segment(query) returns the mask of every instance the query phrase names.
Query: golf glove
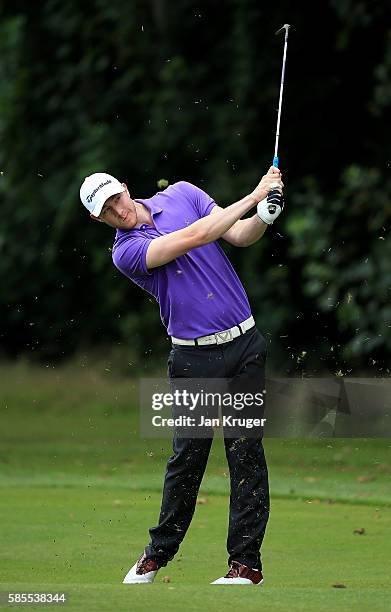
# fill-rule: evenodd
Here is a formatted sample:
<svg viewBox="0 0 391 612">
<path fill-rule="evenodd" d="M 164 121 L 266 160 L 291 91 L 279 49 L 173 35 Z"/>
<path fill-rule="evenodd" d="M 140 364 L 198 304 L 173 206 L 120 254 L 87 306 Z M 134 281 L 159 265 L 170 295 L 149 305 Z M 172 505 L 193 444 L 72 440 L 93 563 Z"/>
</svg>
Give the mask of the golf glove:
<svg viewBox="0 0 391 612">
<path fill-rule="evenodd" d="M 269 193 L 265 199 L 258 203 L 257 208 L 257 213 L 259 217 L 264 223 L 268 224 L 272 224 L 275 220 L 280 214 L 284 207 L 284 201 L 283 194 L 277 189 L 272 189 Z"/>
</svg>

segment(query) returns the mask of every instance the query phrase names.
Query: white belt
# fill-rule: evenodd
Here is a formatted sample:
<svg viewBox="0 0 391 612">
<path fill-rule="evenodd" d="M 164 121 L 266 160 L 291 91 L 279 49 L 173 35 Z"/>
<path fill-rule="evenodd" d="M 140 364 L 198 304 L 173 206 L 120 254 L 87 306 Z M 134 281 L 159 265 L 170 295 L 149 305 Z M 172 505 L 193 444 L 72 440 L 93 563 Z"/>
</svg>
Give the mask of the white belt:
<svg viewBox="0 0 391 612">
<path fill-rule="evenodd" d="M 218 344 L 226 343 L 243 334 L 250 329 L 255 326 L 255 321 L 252 315 L 248 319 L 229 329 L 221 331 L 194 339 L 181 339 L 171 336 L 172 343 L 175 344 L 187 346 L 200 346 Z"/>
</svg>

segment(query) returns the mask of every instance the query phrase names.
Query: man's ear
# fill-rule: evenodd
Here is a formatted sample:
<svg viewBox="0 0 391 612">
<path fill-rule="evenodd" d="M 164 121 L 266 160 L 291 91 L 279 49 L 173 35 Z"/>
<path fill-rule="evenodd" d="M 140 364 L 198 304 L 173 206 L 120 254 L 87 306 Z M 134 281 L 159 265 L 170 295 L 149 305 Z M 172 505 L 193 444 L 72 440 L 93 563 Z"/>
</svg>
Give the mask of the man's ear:
<svg viewBox="0 0 391 612">
<path fill-rule="evenodd" d="M 96 217 L 90 213 L 90 218 L 95 221 L 102 222 L 103 222 L 103 220 L 97 217 Z"/>
<path fill-rule="evenodd" d="M 127 194 L 130 198 L 130 194 L 127 186 L 126 183 L 122 183 L 122 185 L 125 189 L 127 193 Z"/>
</svg>

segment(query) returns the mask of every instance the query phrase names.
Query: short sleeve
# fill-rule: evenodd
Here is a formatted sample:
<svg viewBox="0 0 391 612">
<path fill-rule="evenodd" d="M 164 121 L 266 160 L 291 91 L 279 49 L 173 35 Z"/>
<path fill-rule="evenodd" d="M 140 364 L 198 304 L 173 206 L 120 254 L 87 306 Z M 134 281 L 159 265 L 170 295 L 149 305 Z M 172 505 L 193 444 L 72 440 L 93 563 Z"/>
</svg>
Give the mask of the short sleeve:
<svg viewBox="0 0 391 612">
<path fill-rule="evenodd" d="M 147 270 L 146 261 L 146 256 L 149 245 L 151 243 L 152 239 L 139 236 L 130 236 L 113 247 L 112 257 L 114 265 L 126 276 L 132 279 L 134 277 L 153 274 Z"/>
<path fill-rule="evenodd" d="M 198 214 L 199 218 L 204 217 L 209 215 L 212 209 L 216 204 L 214 200 L 204 191 L 200 188 L 188 182 L 182 181 L 180 184 L 187 198 L 190 199 L 193 206 Z"/>
</svg>

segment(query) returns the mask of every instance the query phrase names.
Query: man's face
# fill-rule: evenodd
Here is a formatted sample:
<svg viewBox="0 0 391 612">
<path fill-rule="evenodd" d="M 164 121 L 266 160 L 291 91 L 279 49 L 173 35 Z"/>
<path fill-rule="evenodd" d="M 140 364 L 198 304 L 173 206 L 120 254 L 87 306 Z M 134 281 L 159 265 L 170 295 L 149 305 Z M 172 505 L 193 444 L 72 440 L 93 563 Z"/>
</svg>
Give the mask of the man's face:
<svg viewBox="0 0 391 612">
<path fill-rule="evenodd" d="M 132 229 L 137 223 L 137 215 L 135 206 L 133 200 L 129 197 L 126 187 L 125 191 L 114 195 L 107 199 L 105 202 L 99 217 L 93 217 L 94 219 L 98 219 L 111 227 L 125 230 L 128 229 Z"/>
</svg>

